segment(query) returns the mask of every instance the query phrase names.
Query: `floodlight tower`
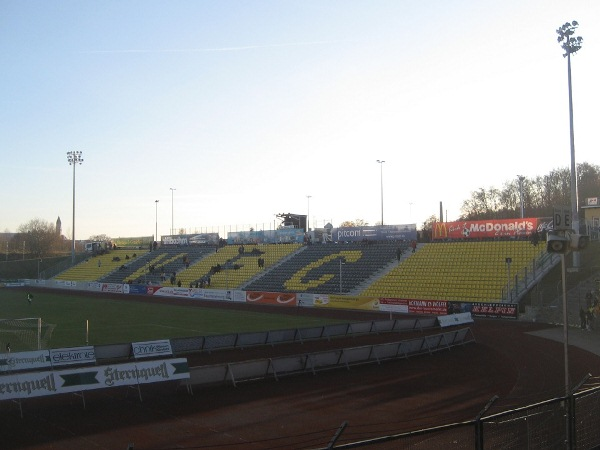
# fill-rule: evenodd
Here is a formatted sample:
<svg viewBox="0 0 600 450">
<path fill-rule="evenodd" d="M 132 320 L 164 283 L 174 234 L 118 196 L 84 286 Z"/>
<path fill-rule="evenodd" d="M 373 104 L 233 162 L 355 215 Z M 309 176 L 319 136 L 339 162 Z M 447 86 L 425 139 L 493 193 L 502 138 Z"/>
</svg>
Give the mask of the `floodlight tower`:
<svg viewBox="0 0 600 450">
<path fill-rule="evenodd" d="M 174 233 L 174 219 L 173 221 L 174 215 L 173 213 L 174 209 L 174 199 L 174 190 L 175 192 L 176 188 L 170 188 L 172 195 L 172 218 L 171 231 L 171 235 L 175 234 Z"/>
<path fill-rule="evenodd" d="M 153 240 L 157 241 L 158 240 L 157 235 L 158 237 L 157 230 L 157 209 L 159 201 L 160 200 L 155 200 L 155 239 Z"/>
<path fill-rule="evenodd" d="M 75 175 L 76 171 L 75 169 L 77 164 L 81 165 L 83 162 L 82 151 L 68 151 L 67 156 L 68 164 L 73 166 L 73 202 L 72 209 L 73 213 L 72 224 L 72 264 L 75 265 L 75 191 Z"/>
<path fill-rule="evenodd" d="M 310 230 L 309 224 L 310 210 L 310 198 L 312 197 L 311 195 L 307 195 L 307 210 L 306 229 L 307 234 Z"/>
<path fill-rule="evenodd" d="M 383 164 L 386 162 L 383 160 L 376 160 L 378 161 L 376 162 L 380 164 L 380 182 L 381 202 L 381 226 L 385 225 L 384 224 L 383 217 L 384 219 L 383 210 L 384 210 L 383 205 L 384 205 L 383 200 L 383 174 L 382 169 L 383 171 Z"/>
<path fill-rule="evenodd" d="M 520 216 L 522 220 L 524 217 L 524 209 L 523 188 L 523 183 L 525 179 L 525 177 L 517 174 L 519 186 L 520 209 Z"/>
<path fill-rule="evenodd" d="M 571 208 L 571 215 L 572 227 L 575 233 L 580 233 L 579 225 L 578 204 L 577 174 L 576 169 L 574 139 L 573 112 L 572 89 L 571 66 L 571 55 L 581 49 L 583 40 L 582 36 L 574 36 L 575 32 L 579 25 L 577 21 L 572 21 L 571 23 L 567 22 L 556 30 L 558 36 L 557 40 L 564 52 L 563 57 L 567 57 L 568 79 L 569 114 L 570 134 L 570 144 L 571 166 L 570 180 Z M 579 259 L 579 252 L 573 251 L 573 265 L 576 269 L 580 266 Z"/>
</svg>

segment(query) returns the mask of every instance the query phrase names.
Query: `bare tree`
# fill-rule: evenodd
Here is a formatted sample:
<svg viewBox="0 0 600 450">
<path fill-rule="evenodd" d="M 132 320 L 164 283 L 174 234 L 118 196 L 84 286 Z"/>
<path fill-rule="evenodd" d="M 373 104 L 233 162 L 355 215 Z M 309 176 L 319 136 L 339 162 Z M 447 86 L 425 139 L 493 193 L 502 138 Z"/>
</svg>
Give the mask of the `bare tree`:
<svg viewBox="0 0 600 450">
<path fill-rule="evenodd" d="M 550 216 L 555 206 L 570 205 L 570 170 L 565 168 L 551 170 L 549 174 L 531 179 L 524 177 L 522 184 L 523 201 L 526 217 L 543 217 Z M 491 187 L 487 189 L 481 188 L 471 193 L 471 197 L 462 203 L 460 220 L 475 220 L 495 218 L 511 218 L 520 216 L 520 195 L 518 179 L 514 179 L 505 183 L 501 190 Z M 585 198 L 597 196 L 600 189 L 600 167 L 586 163 L 578 164 L 579 203 L 583 202 Z"/>
<path fill-rule="evenodd" d="M 438 221 L 438 217 L 435 215 L 431 215 L 430 217 L 426 219 L 422 225 L 421 236 L 421 240 L 425 242 L 427 242 L 431 240 L 433 232 L 433 225 Z"/>
<path fill-rule="evenodd" d="M 55 224 L 37 218 L 31 220 L 25 224 L 19 225 L 18 232 L 13 238 L 16 246 L 22 242 L 29 253 L 36 257 L 41 257 L 50 255 L 54 251 L 61 249 L 62 239 L 56 229 Z"/>
</svg>

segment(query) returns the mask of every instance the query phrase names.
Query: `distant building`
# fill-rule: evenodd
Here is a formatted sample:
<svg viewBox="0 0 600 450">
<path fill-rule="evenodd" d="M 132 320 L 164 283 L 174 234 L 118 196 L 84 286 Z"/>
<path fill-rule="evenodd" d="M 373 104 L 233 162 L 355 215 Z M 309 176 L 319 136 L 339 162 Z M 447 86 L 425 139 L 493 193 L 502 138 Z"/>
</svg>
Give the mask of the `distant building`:
<svg viewBox="0 0 600 450">
<path fill-rule="evenodd" d="M 591 240 L 600 240 L 600 197 L 593 197 L 585 199 L 585 204 L 581 206 L 584 214 L 584 219 L 587 230 L 586 231 L 590 236 Z"/>
<path fill-rule="evenodd" d="M 6 253 L 7 256 L 9 252 L 9 243 L 12 239 L 15 234 L 16 233 L 0 233 L 0 250 L 2 253 Z"/>
<path fill-rule="evenodd" d="M 61 229 L 62 227 L 60 216 L 57 218 L 56 225 L 56 234 L 61 237 L 62 231 Z"/>
</svg>

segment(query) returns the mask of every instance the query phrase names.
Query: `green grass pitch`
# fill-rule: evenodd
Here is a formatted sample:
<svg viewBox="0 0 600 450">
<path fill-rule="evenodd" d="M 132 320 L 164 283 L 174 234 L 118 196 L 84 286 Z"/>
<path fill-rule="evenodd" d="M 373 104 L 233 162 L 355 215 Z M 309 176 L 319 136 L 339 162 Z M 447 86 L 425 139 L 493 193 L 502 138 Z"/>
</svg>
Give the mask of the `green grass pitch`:
<svg viewBox="0 0 600 450">
<path fill-rule="evenodd" d="M 86 345 L 86 335 L 88 339 L 88 345 L 97 345 L 134 342 L 182 337 L 202 336 L 246 332 L 309 327 L 348 321 L 298 315 L 280 314 L 187 306 L 168 305 L 157 299 L 156 303 L 146 302 L 137 302 L 92 296 L 86 296 L 85 293 L 64 295 L 59 292 L 31 291 L 34 297 L 32 303 L 27 303 L 27 290 L 8 288 L 0 288 L 0 319 L 31 318 L 41 317 L 43 322 L 56 325 L 48 347 L 53 348 L 72 347 Z M 24 350 L 13 346 L 12 351 Z M 86 320 L 89 327 L 86 333 Z M 2 345 L 0 352 L 5 351 Z"/>
</svg>

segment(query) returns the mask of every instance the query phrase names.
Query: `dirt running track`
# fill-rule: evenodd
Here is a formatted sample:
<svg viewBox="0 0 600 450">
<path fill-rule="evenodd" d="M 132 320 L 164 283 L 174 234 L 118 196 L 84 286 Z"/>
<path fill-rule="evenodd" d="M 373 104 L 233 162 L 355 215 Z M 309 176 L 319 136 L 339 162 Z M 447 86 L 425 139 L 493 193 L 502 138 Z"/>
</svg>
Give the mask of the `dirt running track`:
<svg viewBox="0 0 600 450">
<path fill-rule="evenodd" d="M 526 332 L 548 328 L 547 325 L 505 321 L 477 320 L 471 328 L 476 339 L 475 343 L 430 355 L 345 369 L 285 377 L 277 381 L 272 380 L 242 383 L 237 386 L 195 387 L 193 396 L 173 384 L 142 385 L 143 402 L 139 401 L 136 391 L 129 389 L 107 389 L 86 393 L 86 409 L 79 397 L 69 395 L 34 399 L 23 402 L 24 418 L 20 418 L 17 405 L 7 402 L 0 404 L 0 449 L 96 449 L 125 450 L 131 442 L 136 450 L 190 449 L 249 450 L 282 449 L 300 449 L 325 447 L 342 423 L 348 423 L 338 443 L 348 442 L 474 418 L 495 394 L 500 396 L 488 413 L 493 413 L 562 395 L 564 391 L 564 360 L 562 343 L 534 336 Z M 357 346 L 375 339 L 394 341 L 408 338 L 405 334 L 388 334 L 383 336 L 335 340 L 331 343 L 286 344 L 268 348 L 216 352 L 189 357 L 190 366 L 265 356 L 302 353 L 333 345 L 337 347 Z M 577 348 L 569 347 L 570 378 L 575 385 L 588 373 L 600 375 L 600 357 Z M 363 313 L 327 311 L 320 314 L 333 314 L 353 320 L 370 320 L 383 317 Z M 396 443 L 369 448 L 398 448 Z M 215 307 L 215 303 L 195 303 L 200 307 Z M 305 314 L 317 314 L 313 309 Z"/>
</svg>

